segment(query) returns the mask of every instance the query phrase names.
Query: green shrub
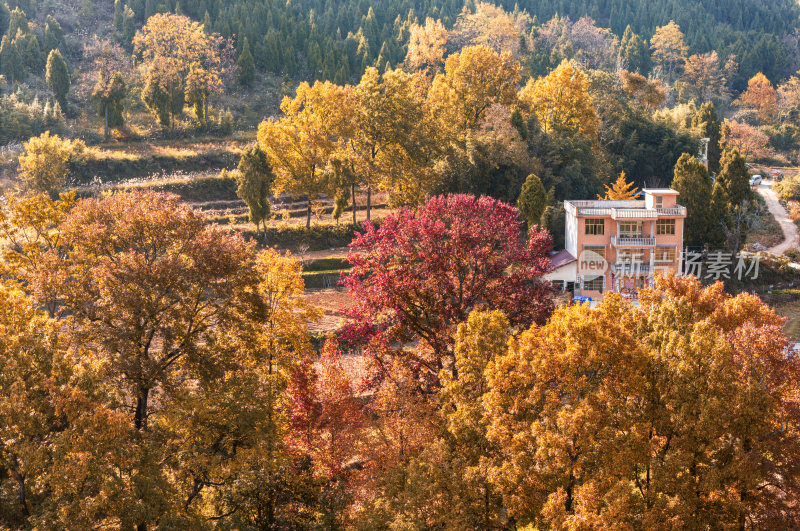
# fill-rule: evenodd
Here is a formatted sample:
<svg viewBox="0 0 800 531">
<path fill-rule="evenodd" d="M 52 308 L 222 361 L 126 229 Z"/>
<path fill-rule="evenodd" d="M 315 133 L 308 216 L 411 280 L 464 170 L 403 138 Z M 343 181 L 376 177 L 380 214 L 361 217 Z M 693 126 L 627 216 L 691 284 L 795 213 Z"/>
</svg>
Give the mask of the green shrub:
<svg viewBox="0 0 800 531">
<path fill-rule="evenodd" d="M 306 289 L 331 289 L 339 287 L 340 271 L 325 271 L 321 272 L 317 272 L 303 273 L 303 277 Z"/>
<path fill-rule="evenodd" d="M 31 137 L 39 135 L 48 130 L 55 134 L 63 130 L 64 118 L 60 106 L 56 103 L 46 102 L 43 106 L 36 97 L 28 102 L 20 91 L 13 94 L 0 96 L 0 146 L 17 141 L 24 141 Z"/>
<path fill-rule="evenodd" d="M 800 262 L 800 249 L 795 248 L 791 248 L 785 251 L 784 251 L 783 255 L 787 257 L 793 262 L 797 263 Z"/>
<path fill-rule="evenodd" d="M 303 269 L 304 272 L 317 272 L 349 270 L 351 265 L 343 258 L 324 258 L 322 259 L 310 260 L 305 263 Z"/>
<path fill-rule="evenodd" d="M 352 240 L 355 229 L 360 231 L 360 227 L 354 228 L 352 224 L 338 225 L 313 225 L 309 230 L 301 225 L 267 227 L 265 233 L 258 238 L 268 246 L 276 246 L 280 248 L 295 250 L 307 245 L 307 250 L 315 251 L 348 245 Z M 250 233 L 255 237 L 255 232 Z"/>
<path fill-rule="evenodd" d="M 237 185 L 234 178 L 223 175 L 201 176 L 181 178 L 177 178 L 173 180 L 154 181 L 152 184 L 145 182 L 121 186 L 122 189 L 140 189 L 145 188 L 160 192 L 174 193 L 186 202 L 205 202 L 212 199 L 217 201 L 238 200 L 236 193 Z"/>
<path fill-rule="evenodd" d="M 781 181 L 774 183 L 773 188 L 777 194 L 780 200 L 785 202 L 788 201 L 800 199 L 800 181 L 795 177 L 788 177 Z"/>
</svg>

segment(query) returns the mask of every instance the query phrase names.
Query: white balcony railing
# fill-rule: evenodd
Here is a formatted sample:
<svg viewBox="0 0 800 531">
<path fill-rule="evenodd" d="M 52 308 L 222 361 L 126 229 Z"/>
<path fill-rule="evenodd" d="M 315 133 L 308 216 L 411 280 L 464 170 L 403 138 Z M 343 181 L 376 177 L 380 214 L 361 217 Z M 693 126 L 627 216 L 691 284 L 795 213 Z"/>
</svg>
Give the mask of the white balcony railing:
<svg viewBox="0 0 800 531">
<path fill-rule="evenodd" d="M 614 236 L 611 236 L 611 244 L 618 247 L 650 247 L 655 246 L 656 243 L 655 238 L 645 237 Z"/>
<path fill-rule="evenodd" d="M 613 263 L 609 265 L 613 273 L 617 275 L 625 275 L 648 274 L 652 271 L 649 264 L 638 263 L 634 262 L 621 262 L 619 263 Z"/>
<path fill-rule="evenodd" d="M 686 207 L 682 206 L 678 206 L 673 208 L 661 208 L 657 210 L 659 217 L 680 216 L 687 216 L 687 211 Z"/>
</svg>

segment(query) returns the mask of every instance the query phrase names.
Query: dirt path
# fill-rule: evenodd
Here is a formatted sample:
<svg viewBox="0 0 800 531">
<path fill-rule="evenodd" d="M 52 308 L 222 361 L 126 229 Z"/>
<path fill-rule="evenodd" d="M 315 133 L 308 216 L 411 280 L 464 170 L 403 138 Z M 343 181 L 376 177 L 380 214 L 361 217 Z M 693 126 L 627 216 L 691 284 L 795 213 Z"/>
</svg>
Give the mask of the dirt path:
<svg viewBox="0 0 800 531">
<path fill-rule="evenodd" d="M 772 181 L 766 181 L 757 187 L 758 193 L 764 198 L 769 210 L 779 225 L 784 235 L 784 241 L 768 250 L 772 254 L 780 255 L 789 248 L 797 247 L 800 240 L 798 236 L 798 227 L 789 217 L 782 204 L 780 203 L 776 194 L 771 187 Z"/>
</svg>

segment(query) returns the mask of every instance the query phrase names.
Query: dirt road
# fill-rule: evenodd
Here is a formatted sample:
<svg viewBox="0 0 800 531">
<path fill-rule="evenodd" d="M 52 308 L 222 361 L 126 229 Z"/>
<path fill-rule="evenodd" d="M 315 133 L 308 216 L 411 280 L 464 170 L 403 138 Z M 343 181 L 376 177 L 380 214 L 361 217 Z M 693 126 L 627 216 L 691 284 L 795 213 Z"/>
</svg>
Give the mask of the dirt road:
<svg viewBox="0 0 800 531">
<path fill-rule="evenodd" d="M 788 214 L 781 203 L 780 203 L 776 194 L 771 187 L 772 181 L 765 181 L 756 188 L 759 194 L 764 198 L 769 210 L 779 225 L 784 235 L 784 241 L 768 250 L 772 254 L 780 255 L 788 249 L 793 247 L 798 248 L 800 241 L 797 225 L 790 219 Z"/>
</svg>

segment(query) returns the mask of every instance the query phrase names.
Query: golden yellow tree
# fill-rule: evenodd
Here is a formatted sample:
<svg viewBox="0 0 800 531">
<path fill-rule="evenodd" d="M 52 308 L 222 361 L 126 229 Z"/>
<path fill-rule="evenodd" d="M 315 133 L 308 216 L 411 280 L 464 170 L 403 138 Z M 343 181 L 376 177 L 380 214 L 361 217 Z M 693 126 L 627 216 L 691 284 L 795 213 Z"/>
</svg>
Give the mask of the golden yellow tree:
<svg viewBox="0 0 800 531">
<path fill-rule="evenodd" d="M 623 171 L 611 186 L 605 185 L 606 192 L 604 196 L 597 195 L 598 199 L 605 200 L 635 200 L 638 194 L 638 188 L 635 188 L 632 182 L 627 182 L 625 172 Z"/>
<path fill-rule="evenodd" d="M 755 110 L 760 121 L 765 124 L 769 124 L 776 119 L 778 112 L 778 105 L 779 95 L 777 91 L 769 80 L 764 74 L 759 72 L 748 81 L 748 87 L 733 104 L 743 108 Z"/>
<path fill-rule="evenodd" d="M 674 525 L 690 528 L 724 525 L 781 528 L 796 520 L 800 432 L 795 428 L 799 361 L 785 355 L 786 337 L 780 332 L 784 320 L 752 294 L 726 295 L 721 282 L 704 289 L 694 277 L 658 277 L 656 288 L 642 291 L 638 310 L 612 293 L 594 310 L 584 306 L 562 307 L 543 327 L 533 327 L 511 342 L 507 353 L 486 368 L 488 391 L 483 398 L 488 439 L 499 451 L 488 476 L 502 492 L 504 504 L 518 523 L 564 528 L 624 526 L 650 528 Z"/>
<path fill-rule="evenodd" d="M 354 107 L 347 101 L 351 96 L 351 90 L 328 82 L 317 82 L 312 86 L 304 82 L 299 85 L 294 98 L 285 97 L 280 105 L 284 116 L 277 120 L 268 120 L 260 124 L 257 138 L 260 147 L 266 154 L 269 163 L 275 173 L 274 194 L 285 192 L 295 196 L 305 195 L 307 200 L 307 213 L 306 226 L 310 228 L 312 207 L 312 201 L 327 189 L 327 178 L 326 167 L 338 147 L 337 140 L 342 133 L 342 129 L 353 117 L 348 115 L 348 111 Z"/>
<path fill-rule="evenodd" d="M 498 53 L 486 46 L 470 46 L 448 57 L 445 66 L 445 72 L 436 76 L 429 94 L 429 103 L 431 110 L 440 122 L 446 123 L 458 131 L 472 130 L 480 125 L 488 109 L 495 104 L 510 105 L 516 101 L 516 86 L 520 79 L 520 66 L 508 52 Z"/>
<path fill-rule="evenodd" d="M 368 68 L 355 88 L 349 133 L 343 140 L 339 153 L 349 162 L 354 173 L 360 177 L 360 182 L 367 190 L 367 220 L 371 218 L 371 195 L 373 190 L 380 188 L 395 192 L 410 182 L 420 166 L 431 162 L 424 148 L 430 140 L 425 120 L 425 90 L 413 76 L 399 69 L 388 70 L 382 75 L 374 68 Z"/>
<path fill-rule="evenodd" d="M 173 116 L 182 110 L 185 99 L 194 106 L 198 120 L 204 124 L 207 116 L 209 97 L 222 89 L 223 62 L 219 52 L 221 41 L 220 35 L 207 33 L 202 25 L 185 16 L 166 13 L 152 15 L 133 40 L 134 53 L 150 66 L 148 83 L 142 96 L 144 101 L 157 115 L 163 125 L 168 125 L 167 106 Z M 174 86 L 169 90 L 158 87 L 165 84 Z M 184 93 L 179 96 L 174 95 L 176 91 Z"/>
<path fill-rule="evenodd" d="M 596 139 L 599 121 L 593 105 L 593 99 L 589 93 L 589 82 L 585 73 L 573 62 L 565 60 L 548 75 L 537 80 L 530 79 L 519 94 L 520 103 L 526 113 L 534 115 L 543 131 L 548 133 L 579 134 L 590 140 Z"/>
<path fill-rule="evenodd" d="M 37 137 L 33 137 L 23 145 L 25 152 L 19 158 L 21 177 L 27 188 L 36 192 L 53 193 L 64 186 L 69 170 L 69 162 L 72 152 L 72 147 L 70 142 L 56 135 L 51 135 L 48 131 Z"/>
<path fill-rule="evenodd" d="M 685 42 L 684 36 L 679 27 L 674 21 L 670 21 L 667 25 L 658 27 L 650 41 L 651 47 L 653 51 L 653 59 L 662 69 L 667 83 L 671 84 L 675 77 L 683 67 L 688 53 L 688 46 Z"/>
<path fill-rule="evenodd" d="M 428 79 L 432 79 L 438 72 L 444 62 L 448 33 L 441 21 L 427 17 L 424 25 L 413 23 L 409 29 L 408 49 L 405 61 L 406 65 L 413 71 L 422 71 Z"/>
</svg>

